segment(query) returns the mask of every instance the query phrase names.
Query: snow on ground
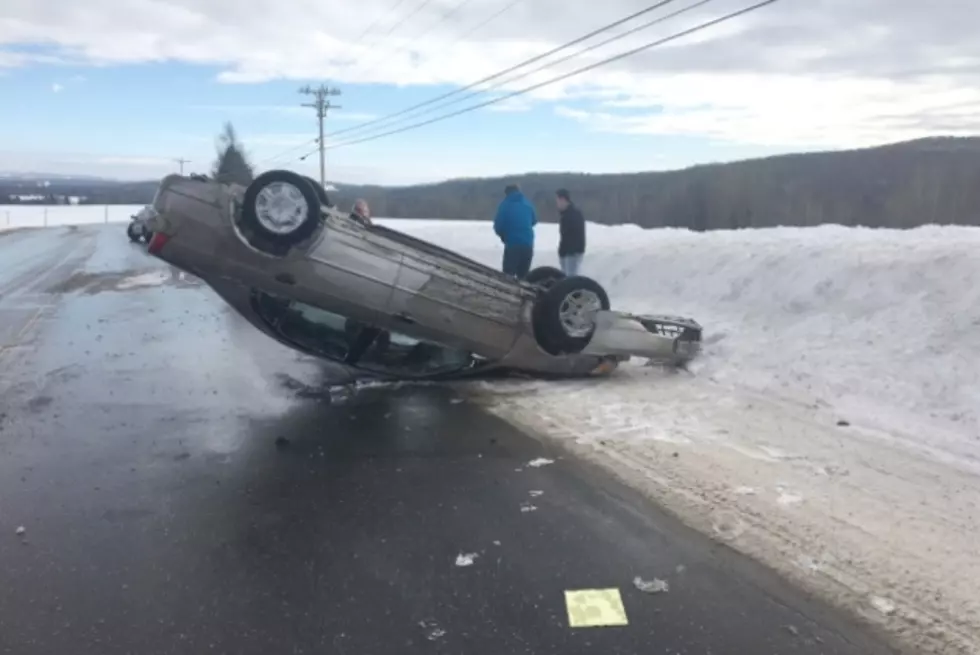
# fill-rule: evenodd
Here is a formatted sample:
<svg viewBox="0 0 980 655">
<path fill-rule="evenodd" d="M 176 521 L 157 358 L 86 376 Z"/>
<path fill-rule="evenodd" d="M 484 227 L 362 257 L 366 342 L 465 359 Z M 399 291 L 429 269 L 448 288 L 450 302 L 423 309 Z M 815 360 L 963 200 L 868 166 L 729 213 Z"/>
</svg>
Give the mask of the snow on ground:
<svg viewBox="0 0 980 655">
<path fill-rule="evenodd" d="M 0 230 L 11 228 L 40 227 L 62 225 L 78 225 L 117 222 L 127 222 L 131 216 L 141 209 L 143 205 L 0 205 Z"/>
<path fill-rule="evenodd" d="M 542 383 L 518 381 L 468 384 L 466 388 L 491 411 L 608 468 L 698 528 L 769 565 L 808 588 L 887 628 L 917 652 L 980 653 L 980 551 L 973 540 L 980 516 L 980 359 L 980 229 L 930 226 L 908 231 L 853 229 L 834 226 L 698 233 L 589 225 L 589 249 L 583 271 L 606 286 L 616 309 L 689 315 L 705 325 L 705 353 L 685 372 L 669 372 L 632 363 L 609 379 Z M 498 267 L 503 250 L 487 222 L 386 220 L 388 224 Z M 539 225 L 535 265 L 556 264 L 556 225 Z M 96 208 L 63 208 L 93 212 L 87 222 L 99 222 Z M 119 208 L 121 221 L 136 209 Z"/>
<path fill-rule="evenodd" d="M 470 384 L 474 396 L 492 411 L 607 467 L 700 529 L 770 565 L 801 584 L 883 626 L 918 652 L 980 653 L 980 550 L 974 545 L 980 512 L 980 293 L 980 230 L 932 226 L 904 232 L 832 226 L 704 233 L 590 226 L 585 272 L 607 286 L 615 308 L 688 315 L 705 325 L 706 350 L 689 372 L 667 372 L 633 363 L 609 380 Z M 502 252 L 486 224 L 429 224 L 408 225 L 409 232 L 460 250 L 496 266 Z M 555 226 L 539 228 L 537 265 L 554 263 Z"/>
</svg>

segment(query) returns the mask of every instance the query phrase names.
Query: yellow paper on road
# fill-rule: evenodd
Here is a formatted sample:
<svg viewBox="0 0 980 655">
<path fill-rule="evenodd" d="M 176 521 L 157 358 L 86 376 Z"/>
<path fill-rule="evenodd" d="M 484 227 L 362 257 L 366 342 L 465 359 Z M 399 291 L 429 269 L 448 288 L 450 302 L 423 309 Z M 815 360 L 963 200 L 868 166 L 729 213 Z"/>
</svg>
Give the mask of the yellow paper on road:
<svg viewBox="0 0 980 655">
<path fill-rule="evenodd" d="M 566 590 L 565 597 L 570 627 L 594 627 L 623 626 L 629 624 L 619 590 L 615 588 L 600 589 Z"/>
</svg>

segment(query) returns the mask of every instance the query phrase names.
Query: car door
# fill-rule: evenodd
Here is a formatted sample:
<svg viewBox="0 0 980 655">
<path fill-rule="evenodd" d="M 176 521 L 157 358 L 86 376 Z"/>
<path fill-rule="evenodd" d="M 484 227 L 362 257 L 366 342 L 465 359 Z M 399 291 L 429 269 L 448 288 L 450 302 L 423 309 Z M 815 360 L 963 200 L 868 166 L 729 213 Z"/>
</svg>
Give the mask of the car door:
<svg viewBox="0 0 980 655">
<path fill-rule="evenodd" d="M 509 352 L 520 328 L 523 297 L 518 286 L 501 283 L 433 254 L 406 248 L 403 253 L 389 307 L 396 319 L 413 335 L 478 353 L 486 357 L 499 358 Z"/>
<path fill-rule="evenodd" d="M 399 249 L 371 237 L 366 228 L 351 221 L 330 220 L 321 240 L 304 260 L 312 268 L 304 275 L 295 277 L 308 281 L 308 295 L 304 294 L 303 300 L 370 322 L 376 321 L 386 324 L 391 313 L 391 298 L 401 264 L 402 254 Z"/>
</svg>

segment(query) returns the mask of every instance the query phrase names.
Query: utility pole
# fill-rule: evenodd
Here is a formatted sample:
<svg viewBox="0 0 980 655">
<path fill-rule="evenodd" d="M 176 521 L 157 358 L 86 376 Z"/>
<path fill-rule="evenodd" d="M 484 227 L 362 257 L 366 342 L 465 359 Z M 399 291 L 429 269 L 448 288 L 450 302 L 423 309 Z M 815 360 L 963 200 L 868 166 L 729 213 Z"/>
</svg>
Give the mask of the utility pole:
<svg viewBox="0 0 980 655">
<path fill-rule="evenodd" d="M 179 170 L 181 175 L 183 175 L 184 169 L 184 164 L 186 163 L 190 163 L 191 160 L 189 160 L 181 158 L 175 158 L 177 159 L 173 160 L 179 164 Z"/>
<path fill-rule="evenodd" d="M 339 105 L 332 105 L 328 99 L 329 96 L 338 96 L 342 94 L 339 89 L 327 87 L 321 84 L 318 88 L 312 88 L 308 85 L 300 89 L 300 93 L 313 96 L 315 100 L 311 103 L 303 103 L 302 106 L 313 107 L 317 113 L 319 133 L 318 141 L 320 172 L 320 184 L 326 187 L 325 172 L 325 153 L 324 130 L 324 120 L 329 109 L 340 109 Z"/>
</svg>

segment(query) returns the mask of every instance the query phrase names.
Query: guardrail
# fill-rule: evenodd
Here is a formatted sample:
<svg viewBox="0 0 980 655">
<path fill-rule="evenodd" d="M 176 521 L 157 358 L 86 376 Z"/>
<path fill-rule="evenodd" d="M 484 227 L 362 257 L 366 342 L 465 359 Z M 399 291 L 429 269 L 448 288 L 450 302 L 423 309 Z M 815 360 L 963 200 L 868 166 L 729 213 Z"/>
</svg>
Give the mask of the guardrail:
<svg viewBox="0 0 980 655">
<path fill-rule="evenodd" d="M 128 221 L 132 215 L 138 212 L 145 205 L 0 205 L 0 229 L 27 227 L 48 227 L 62 225 L 80 225 Z"/>
</svg>

